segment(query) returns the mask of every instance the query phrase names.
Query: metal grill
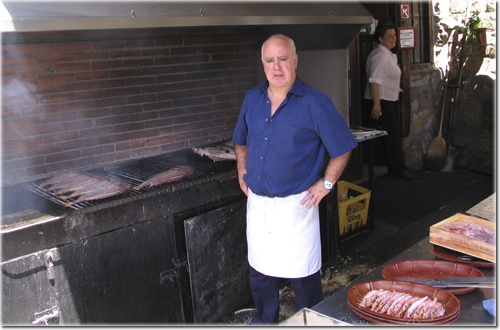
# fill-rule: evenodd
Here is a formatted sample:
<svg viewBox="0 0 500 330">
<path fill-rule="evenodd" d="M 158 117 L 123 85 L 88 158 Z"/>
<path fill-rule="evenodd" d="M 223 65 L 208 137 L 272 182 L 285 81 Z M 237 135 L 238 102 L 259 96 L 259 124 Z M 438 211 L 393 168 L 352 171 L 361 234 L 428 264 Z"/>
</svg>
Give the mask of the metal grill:
<svg viewBox="0 0 500 330">
<path fill-rule="evenodd" d="M 140 195 L 159 190 L 168 190 L 187 183 L 196 183 L 197 181 L 210 179 L 214 180 L 218 179 L 222 174 L 236 170 L 236 164 L 234 161 L 224 162 L 215 162 L 205 157 L 199 156 L 188 149 L 173 153 L 131 162 L 127 164 L 114 167 L 106 167 L 99 169 L 86 171 L 90 173 L 117 179 L 131 186 L 131 189 L 125 192 L 117 195 L 97 200 L 81 202 L 67 207 L 75 210 L 79 210 L 84 208 Z M 158 174 L 176 167 L 184 165 L 190 166 L 195 170 L 192 174 L 179 180 L 152 187 L 145 187 L 139 190 L 132 189 L 145 181 Z M 30 183 L 26 185 L 27 189 L 46 199 L 59 205 L 74 201 L 78 198 L 65 199 L 61 199 L 38 187 L 41 184 L 48 179 L 42 179 Z"/>
</svg>

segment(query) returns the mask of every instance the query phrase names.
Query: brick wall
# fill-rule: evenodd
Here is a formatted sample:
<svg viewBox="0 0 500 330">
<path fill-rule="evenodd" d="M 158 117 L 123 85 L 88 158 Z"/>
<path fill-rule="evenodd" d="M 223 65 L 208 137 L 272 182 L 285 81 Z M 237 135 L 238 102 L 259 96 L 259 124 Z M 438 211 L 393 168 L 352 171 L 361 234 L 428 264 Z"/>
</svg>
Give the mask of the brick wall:
<svg viewBox="0 0 500 330">
<path fill-rule="evenodd" d="M 188 38 L 94 41 L 2 45 L 2 174 L 3 185 L 27 181 L 65 170 L 95 168 L 111 163 L 155 155 L 230 138 L 246 91 L 256 84 L 256 69 L 260 55 L 257 37 L 194 37 Z"/>
</svg>

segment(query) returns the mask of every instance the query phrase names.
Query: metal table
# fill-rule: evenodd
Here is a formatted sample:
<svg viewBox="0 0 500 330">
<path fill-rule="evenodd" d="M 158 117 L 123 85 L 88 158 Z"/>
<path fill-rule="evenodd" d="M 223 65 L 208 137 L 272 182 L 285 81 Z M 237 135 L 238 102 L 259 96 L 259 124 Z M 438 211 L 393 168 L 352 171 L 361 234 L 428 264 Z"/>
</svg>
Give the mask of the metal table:
<svg viewBox="0 0 500 330">
<path fill-rule="evenodd" d="M 369 185 L 368 189 L 372 190 L 373 186 L 372 187 L 374 176 L 374 160 L 373 139 L 388 135 L 386 131 L 366 129 L 366 132 L 361 132 L 353 133 L 355 139 L 358 144 L 362 142 L 369 141 L 370 154 L 369 161 Z"/>
<path fill-rule="evenodd" d="M 432 260 L 437 259 L 430 249 L 429 236 L 386 263 L 378 267 L 369 273 L 353 282 L 349 286 L 311 308 L 314 311 L 335 319 L 354 325 L 364 326 L 373 324 L 358 317 L 348 306 L 348 301 L 347 294 L 350 288 L 356 284 L 367 281 L 379 280 L 383 280 L 382 270 L 388 265 L 398 261 L 409 260 Z M 457 295 L 461 305 L 460 316 L 453 325 L 496 325 L 495 319 L 487 312 L 483 309 L 482 300 L 491 299 L 496 297 L 495 289 L 491 288 L 479 288 L 471 292 L 461 295 Z M 477 268 L 487 276 L 494 276 L 494 268 Z"/>
<path fill-rule="evenodd" d="M 369 149 L 369 159 L 368 182 L 368 189 L 372 191 L 372 197 L 373 195 L 374 166 L 374 139 L 382 137 L 389 134 L 385 131 L 363 128 L 367 131 L 363 132 L 353 133 L 355 139 L 358 144 L 364 142 L 368 141 Z M 360 227 L 358 231 L 353 231 L 352 234 L 354 234 L 367 228 L 373 231 L 375 222 L 374 214 L 375 206 L 374 198 L 371 198 L 369 207 L 368 212 L 368 217 L 366 226 Z"/>
</svg>

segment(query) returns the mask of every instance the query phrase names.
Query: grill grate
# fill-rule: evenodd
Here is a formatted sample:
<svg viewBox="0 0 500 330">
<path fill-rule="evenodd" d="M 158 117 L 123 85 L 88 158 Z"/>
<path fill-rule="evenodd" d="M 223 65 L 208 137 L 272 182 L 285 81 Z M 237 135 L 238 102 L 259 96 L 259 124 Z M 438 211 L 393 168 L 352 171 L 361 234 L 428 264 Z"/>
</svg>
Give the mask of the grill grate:
<svg viewBox="0 0 500 330">
<path fill-rule="evenodd" d="M 123 193 L 103 199 L 83 202 L 68 206 L 68 208 L 75 210 L 79 210 L 87 207 L 99 205 L 113 201 L 135 196 L 184 184 L 188 182 L 195 182 L 202 179 L 205 180 L 210 177 L 217 180 L 217 175 L 236 170 L 236 164 L 234 161 L 226 162 L 215 162 L 205 157 L 199 156 L 188 149 L 170 154 L 153 157 L 136 161 L 123 165 L 87 171 L 89 173 L 117 179 L 130 185 L 131 189 Z M 139 190 L 132 189 L 134 187 L 146 181 L 155 175 L 179 166 L 185 165 L 190 166 L 195 170 L 192 174 L 179 180 L 152 187 L 145 187 Z M 37 187 L 47 179 L 42 179 L 27 184 L 26 188 L 31 191 L 44 198 L 59 205 L 63 205 L 67 202 L 75 201 L 77 198 L 63 200 L 53 195 L 42 189 Z"/>
</svg>

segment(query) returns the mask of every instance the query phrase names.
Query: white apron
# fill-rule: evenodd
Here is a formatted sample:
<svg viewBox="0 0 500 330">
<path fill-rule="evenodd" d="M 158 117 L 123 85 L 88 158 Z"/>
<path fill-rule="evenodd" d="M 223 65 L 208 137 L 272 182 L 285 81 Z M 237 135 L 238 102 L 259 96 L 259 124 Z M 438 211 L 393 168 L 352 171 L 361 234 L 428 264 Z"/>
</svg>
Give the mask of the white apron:
<svg viewBox="0 0 500 330">
<path fill-rule="evenodd" d="M 250 266 L 265 275 L 284 278 L 301 278 L 315 273 L 321 268 L 321 248 L 319 218 L 319 209 L 315 207 L 307 209 L 307 203 L 300 206 L 300 201 L 306 196 L 307 192 L 282 198 L 278 197 L 272 198 L 256 195 L 249 190 L 247 205 L 247 226 L 248 258 Z"/>
</svg>

